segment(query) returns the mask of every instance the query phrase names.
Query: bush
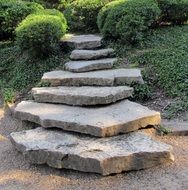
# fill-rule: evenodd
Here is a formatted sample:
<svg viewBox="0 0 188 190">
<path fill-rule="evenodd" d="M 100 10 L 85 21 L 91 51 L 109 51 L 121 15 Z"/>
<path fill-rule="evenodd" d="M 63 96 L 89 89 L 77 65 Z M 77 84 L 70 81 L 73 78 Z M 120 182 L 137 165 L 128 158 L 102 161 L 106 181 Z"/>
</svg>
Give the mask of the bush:
<svg viewBox="0 0 188 190">
<path fill-rule="evenodd" d="M 27 16 L 30 14 L 35 12 L 36 11 L 43 9 L 43 7 L 39 4 L 32 2 L 26 2 L 18 0 L 2 0 L 0 3 L 0 39 L 8 38 L 11 37 L 11 38 L 14 37 L 15 33 L 15 29 L 20 22 Z"/>
<path fill-rule="evenodd" d="M 34 56 L 47 56 L 55 52 L 59 46 L 58 46 L 60 38 L 64 35 L 66 31 L 66 27 L 62 22 L 61 18 L 59 16 L 45 15 L 29 15 L 26 19 L 22 21 L 20 25 L 16 28 L 16 42 L 22 51 L 28 51 Z"/>
<path fill-rule="evenodd" d="M 70 3 L 68 4 L 65 11 L 64 11 L 66 19 L 67 19 L 70 30 L 83 31 L 94 31 L 98 30 L 97 23 L 97 16 L 100 10 L 104 5 L 113 0 L 77 0 Z"/>
<path fill-rule="evenodd" d="M 60 18 L 62 23 L 63 31 L 66 31 L 67 29 L 67 22 L 65 18 L 64 14 L 59 11 L 55 9 L 45 9 L 41 10 L 35 13 L 35 15 L 49 15 L 56 16 Z"/>
<path fill-rule="evenodd" d="M 161 20 L 163 22 L 169 22 L 175 24 L 182 24 L 186 22 L 187 22 L 188 18 L 188 0 L 157 0 L 159 6 L 162 11 L 162 15 Z"/>
<path fill-rule="evenodd" d="M 106 5 L 100 12 L 98 16 L 98 25 L 101 32 L 104 36 L 105 37 L 109 37 L 117 39 L 120 39 L 121 41 L 128 42 L 132 44 L 133 44 L 142 40 L 148 29 L 153 27 L 155 26 L 159 16 L 160 16 L 160 10 L 158 6 L 155 2 L 154 0 L 139 0 L 141 1 L 133 0 L 120 0 Z"/>
</svg>

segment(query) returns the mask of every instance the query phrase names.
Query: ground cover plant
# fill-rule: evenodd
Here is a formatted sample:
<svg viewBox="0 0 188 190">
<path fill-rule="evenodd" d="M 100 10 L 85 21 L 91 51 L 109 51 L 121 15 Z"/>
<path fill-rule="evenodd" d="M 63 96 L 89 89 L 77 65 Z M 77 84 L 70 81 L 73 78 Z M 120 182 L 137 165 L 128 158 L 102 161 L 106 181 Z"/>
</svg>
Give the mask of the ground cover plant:
<svg viewBox="0 0 188 190">
<path fill-rule="evenodd" d="M 151 97 L 151 91 L 146 89 L 151 89 L 154 93 L 159 90 L 162 90 L 166 95 L 166 96 L 174 99 L 174 101 L 165 108 L 165 116 L 169 118 L 176 116 L 180 113 L 188 110 L 188 42 L 188 25 L 179 26 L 171 27 L 171 26 L 160 28 L 154 31 L 152 35 L 146 37 L 142 43 L 136 47 L 128 46 L 119 43 L 113 42 L 110 43 L 110 46 L 114 48 L 119 56 L 120 57 L 128 57 L 130 63 L 144 68 L 144 72 L 146 84 L 149 88 L 143 86 L 136 88 L 139 93 L 137 95 L 137 99 L 144 99 L 141 97 Z"/>
</svg>

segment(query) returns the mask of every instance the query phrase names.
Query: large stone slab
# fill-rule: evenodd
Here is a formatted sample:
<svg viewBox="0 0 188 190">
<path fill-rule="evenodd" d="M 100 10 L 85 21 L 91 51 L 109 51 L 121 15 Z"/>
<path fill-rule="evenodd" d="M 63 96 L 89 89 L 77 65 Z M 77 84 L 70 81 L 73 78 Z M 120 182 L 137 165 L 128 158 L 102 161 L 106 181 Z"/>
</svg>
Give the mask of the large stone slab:
<svg viewBox="0 0 188 190">
<path fill-rule="evenodd" d="M 102 37 L 98 35 L 66 35 L 60 42 L 65 44 L 69 46 L 70 47 L 77 49 L 93 49 L 101 47 L 102 44 L 101 40 L 102 42 Z"/>
<path fill-rule="evenodd" d="M 113 56 L 114 52 L 114 50 L 110 48 L 106 49 L 94 50 L 76 50 L 72 51 L 71 55 L 70 56 L 71 59 L 74 60 L 93 60 L 102 58 L 111 57 Z"/>
<path fill-rule="evenodd" d="M 122 171 L 139 170 L 148 168 L 174 160 L 172 153 L 172 147 L 166 144 L 154 140 L 150 137 L 140 132 L 134 132 L 134 133 L 107 138 L 102 138 L 102 139 L 76 135 L 54 130 L 46 130 L 38 127 L 37 129 L 13 133 L 11 135 L 11 141 L 18 151 L 22 152 L 26 159 L 27 159 L 34 164 L 48 164 L 49 166 L 61 169 L 62 168 L 71 169 L 86 172 L 98 173 L 103 175 L 107 175 L 117 173 L 121 173 Z"/>
<path fill-rule="evenodd" d="M 143 83 L 141 72 L 139 69 L 116 69 L 112 70 L 106 70 L 89 72 L 81 73 L 73 73 L 68 71 L 64 71 L 62 70 L 49 72 L 44 74 L 42 78 L 43 83 L 44 82 L 50 82 L 52 87 L 53 86 L 109 86 L 125 84 L 129 84 L 133 82 Z"/>
<path fill-rule="evenodd" d="M 58 103 L 62 103 L 72 105 L 91 105 L 108 104 L 113 103 L 119 100 L 121 100 L 127 98 L 131 96 L 133 92 L 133 88 L 125 86 L 111 87 L 91 87 L 87 86 L 89 87 L 50 87 L 36 88 L 32 89 L 32 93 L 35 100 L 35 101 L 39 102 Z"/>
<path fill-rule="evenodd" d="M 100 107 L 76 107 L 64 105 L 51 104 L 43 103 L 38 103 L 30 101 L 24 101 L 18 104 L 14 111 L 15 117 L 23 121 L 28 121 L 36 123 L 40 125 L 45 128 L 50 128 L 55 127 L 60 128 L 64 130 L 77 132 L 91 135 L 101 137 L 112 136 L 116 135 L 120 133 L 126 133 L 137 130 L 140 128 L 143 128 L 149 125 L 156 125 L 160 124 L 161 118 L 159 112 L 152 111 L 146 107 L 128 100 L 124 100 L 122 101 L 111 105 Z"/>
<path fill-rule="evenodd" d="M 115 58 L 109 58 L 105 59 L 96 60 L 86 61 L 71 61 L 66 63 L 65 66 L 65 70 L 73 72 L 84 72 L 97 70 L 110 69 L 112 68 L 115 62 L 117 62 L 117 59 Z"/>
</svg>

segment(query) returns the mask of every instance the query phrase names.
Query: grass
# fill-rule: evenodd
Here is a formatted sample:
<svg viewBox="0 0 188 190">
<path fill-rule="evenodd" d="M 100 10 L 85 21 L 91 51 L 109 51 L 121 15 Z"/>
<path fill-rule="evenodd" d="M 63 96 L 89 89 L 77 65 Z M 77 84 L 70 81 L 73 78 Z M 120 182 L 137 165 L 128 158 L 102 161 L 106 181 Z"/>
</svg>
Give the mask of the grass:
<svg viewBox="0 0 188 190">
<path fill-rule="evenodd" d="M 138 65 L 145 68 L 144 74 L 146 83 L 150 89 L 154 91 L 160 88 L 167 96 L 175 99 L 170 105 L 165 108 L 164 116 L 168 118 L 176 117 L 179 114 L 188 110 L 188 31 L 188 24 L 183 26 L 170 26 L 162 28 L 156 30 L 136 47 L 125 46 L 120 43 L 115 43 L 111 42 L 109 45 L 115 49 L 119 57 L 128 57 L 129 61 L 133 64 Z M 142 89 L 144 87 L 138 87 L 137 91 L 141 92 L 141 97 L 146 96 L 148 92 L 151 96 L 151 91 Z M 136 97 L 139 98 L 139 92 Z M 144 91 L 146 93 L 144 96 Z"/>
<path fill-rule="evenodd" d="M 14 101 L 15 95 L 18 93 L 22 93 L 26 92 L 39 83 L 42 76 L 44 72 L 50 71 L 54 69 L 58 66 L 59 66 L 62 60 L 62 53 L 60 53 L 56 55 L 49 56 L 49 57 L 45 59 L 37 58 L 33 59 L 27 54 L 21 54 L 19 49 L 15 46 L 11 44 L 6 43 L 6 46 L 4 43 L 0 45 L 0 86 L 4 96 L 4 100 L 7 102 L 11 102 Z"/>
</svg>

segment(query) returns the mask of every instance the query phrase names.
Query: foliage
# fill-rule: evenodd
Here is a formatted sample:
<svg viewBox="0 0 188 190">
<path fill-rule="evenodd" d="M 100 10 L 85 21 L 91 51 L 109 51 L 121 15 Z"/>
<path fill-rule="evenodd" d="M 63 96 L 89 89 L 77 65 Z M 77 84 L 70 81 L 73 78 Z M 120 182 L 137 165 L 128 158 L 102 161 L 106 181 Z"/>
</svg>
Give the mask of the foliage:
<svg viewBox="0 0 188 190">
<path fill-rule="evenodd" d="M 188 110 L 187 104 L 188 96 L 188 53 L 188 25 L 184 25 L 182 26 L 168 26 L 160 28 L 154 31 L 152 35 L 145 37 L 144 41 L 136 47 L 132 47 L 116 41 L 110 41 L 108 46 L 114 48 L 117 55 L 122 58 L 126 56 L 131 64 L 139 65 L 139 67 L 144 67 L 145 69 L 144 75 L 145 77 L 144 79 L 146 83 L 152 91 L 153 94 L 156 91 L 161 91 L 165 93 L 169 97 L 175 100 L 174 103 L 170 104 L 165 110 L 165 117 L 169 118 L 177 115 L 184 111 Z M 141 94 L 145 91 L 141 89 Z M 136 98 L 140 98 L 136 94 Z M 141 95 L 141 101 L 143 96 Z"/>
<path fill-rule="evenodd" d="M 0 39 L 3 39 L 11 37 L 11 38 L 14 37 L 15 32 L 14 34 L 15 29 L 20 22 L 27 16 L 30 14 L 35 12 L 36 11 L 43 9 L 43 7 L 39 4 L 32 2 L 27 2 L 19 0 L 1 0 L 0 3 Z"/>
<path fill-rule="evenodd" d="M 27 51 L 33 55 L 34 56 L 40 56 L 38 55 L 45 56 L 49 56 L 50 54 L 55 52 L 59 46 L 59 41 L 61 37 L 65 34 L 66 30 L 66 26 L 62 22 L 61 18 L 59 16 L 45 15 L 29 15 L 26 19 L 22 21 L 20 25 L 16 28 L 16 42 L 22 51 Z"/>
<path fill-rule="evenodd" d="M 9 103 L 13 103 L 14 102 L 15 94 L 13 89 L 11 88 L 4 88 L 2 94 L 3 92 L 3 96 L 4 102 Z"/>
<path fill-rule="evenodd" d="M 162 11 L 161 21 L 164 22 L 169 22 L 175 24 L 182 24 L 187 22 L 188 18 L 188 0 L 157 0 L 159 6 Z"/>
<path fill-rule="evenodd" d="M 72 2 L 73 1 L 75 0 L 26 0 L 26 1 L 39 3 L 41 4 L 46 8 L 51 8 L 60 9 L 64 9 L 67 5 L 67 4 Z"/>
<path fill-rule="evenodd" d="M 131 86 L 132 88 L 133 86 L 134 90 L 133 100 L 137 100 L 138 102 L 138 100 L 143 101 L 150 99 L 152 95 L 151 88 L 148 84 L 144 84 L 132 83 Z"/>
<path fill-rule="evenodd" d="M 164 111 L 163 116 L 168 119 L 174 118 L 175 117 L 188 110 L 188 96 L 184 96 L 186 97 L 183 97 L 183 99 L 180 99 L 173 102 L 168 106 L 166 108 Z"/>
<path fill-rule="evenodd" d="M 32 58 L 26 54 L 21 54 L 19 50 L 20 49 L 15 46 L 10 46 L 5 48 L 1 48 L 0 51 L 0 66 L 4 71 L 1 73 L 0 78 L 0 84 L 2 89 L 5 89 L 7 95 L 8 94 L 14 94 L 11 92 L 22 91 L 26 91 L 36 85 L 40 80 L 43 74 L 46 72 L 56 68 L 60 63 L 60 60 L 63 58 L 59 55 L 52 55 L 49 57 L 44 58 L 46 59 L 36 58 Z M 7 91 L 6 89 L 13 89 Z"/>
<path fill-rule="evenodd" d="M 59 11 L 55 9 L 45 9 L 41 10 L 35 13 L 35 15 L 50 15 L 59 17 L 61 19 L 63 31 L 66 31 L 68 27 L 67 24 L 67 22 L 65 18 L 64 14 Z"/>
<path fill-rule="evenodd" d="M 104 5 L 113 0 L 76 0 L 71 3 L 67 5 L 66 9 L 64 12 L 67 19 L 70 30 L 81 31 L 96 31 L 98 30 L 97 23 L 97 16 L 100 10 Z"/>
<path fill-rule="evenodd" d="M 149 28 L 154 27 L 154 26 L 160 15 L 160 10 L 158 6 L 154 0 L 139 0 L 141 1 L 133 0 L 119 0 L 121 1 L 113 2 L 111 3 L 106 5 L 100 12 L 98 16 L 98 25 L 101 32 L 104 36 L 108 38 L 109 37 L 117 39 L 121 39 L 121 41 L 128 42 L 132 44 L 133 44 L 142 40 Z"/>
</svg>

